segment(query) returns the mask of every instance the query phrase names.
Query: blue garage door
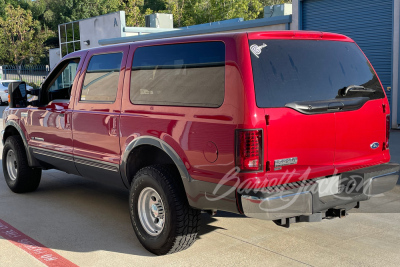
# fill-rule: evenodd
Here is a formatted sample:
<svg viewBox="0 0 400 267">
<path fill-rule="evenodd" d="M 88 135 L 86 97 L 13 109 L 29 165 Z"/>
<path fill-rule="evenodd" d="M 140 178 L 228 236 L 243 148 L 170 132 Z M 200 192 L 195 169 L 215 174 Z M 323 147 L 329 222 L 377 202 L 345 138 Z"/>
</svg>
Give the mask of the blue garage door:
<svg viewBox="0 0 400 267">
<path fill-rule="evenodd" d="M 393 0 L 303 0 L 301 9 L 302 13 L 302 29 L 307 30 L 324 31 L 344 34 L 355 40 L 367 56 L 377 72 L 385 89 L 392 86 L 392 57 L 393 13 Z M 391 102 L 391 92 L 386 91 L 390 104 Z"/>
</svg>

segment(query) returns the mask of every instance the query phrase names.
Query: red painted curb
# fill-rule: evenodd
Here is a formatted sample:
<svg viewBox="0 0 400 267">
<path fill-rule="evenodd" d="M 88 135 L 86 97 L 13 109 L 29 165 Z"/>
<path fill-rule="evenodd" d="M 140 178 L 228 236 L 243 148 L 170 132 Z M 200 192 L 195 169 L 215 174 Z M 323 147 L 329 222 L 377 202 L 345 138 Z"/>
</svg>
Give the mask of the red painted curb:
<svg viewBox="0 0 400 267">
<path fill-rule="evenodd" d="M 0 219 L 0 236 L 1 236 L 29 254 L 47 266 L 52 267 L 57 267 L 61 266 L 72 267 L 78 266 L 53 251 L 40 243 L 21 232 L 7 223 Z"/>
</svg>

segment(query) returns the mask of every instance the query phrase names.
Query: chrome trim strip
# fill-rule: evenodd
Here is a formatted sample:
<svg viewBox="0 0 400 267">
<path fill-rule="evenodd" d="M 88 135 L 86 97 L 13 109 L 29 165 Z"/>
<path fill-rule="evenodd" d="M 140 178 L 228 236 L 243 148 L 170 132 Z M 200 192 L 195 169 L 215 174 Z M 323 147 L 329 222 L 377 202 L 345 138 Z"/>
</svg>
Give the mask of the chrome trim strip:
<svg viewBox="0 0 400 267">
<path fill-rule="evenodd" d="M 32 140 L 39 141 L 44 141 L 44 138 L 35 137 L 31 137 Z"/>
</svg>

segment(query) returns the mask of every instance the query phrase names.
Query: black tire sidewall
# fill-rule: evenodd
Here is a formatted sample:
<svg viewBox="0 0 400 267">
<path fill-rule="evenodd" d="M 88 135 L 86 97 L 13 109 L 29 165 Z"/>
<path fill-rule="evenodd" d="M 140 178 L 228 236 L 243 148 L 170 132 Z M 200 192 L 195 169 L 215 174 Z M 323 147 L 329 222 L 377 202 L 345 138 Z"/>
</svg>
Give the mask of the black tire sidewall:
<svg viewBox="0 0 400 267">
<path fill-rule="evenodd" d="M 130 215 L 133 227 L 139 240 L 145 248 L 157 254 L 163 253 L 158 250 L 169 250 L 169 248 L 164 245 L 170 242 L 173 242 L 174 238 L 175 229 L 172 218 L 174 218 L 175 210 L 170 198 L 168 198 L 164 191 L 166 185 L 162 186 L 157 173 L 150 174 L 142 174 L 135 178 L 134 182 L 132 184 L 130 192 Z M 153 188 L 160 196 L 164 204 L 165 216 L 164 228 L 160 234 L 156 236 L 149 235 L 144 229 L 139 218 L 137 205 L 139 196 L 143 189 L 148 187 Z"/>
<path fill-rule="evenodd" d="M 14 188 L 16 185 L 17 187 L 19 172 L 20 174 L 19 169 L 21 164 L 20 159 L 20 153 L 13 144 L 10 140 L 10 138 L 8 138 L 4 146 L 3 150 L 2 161 L 3 171 L 5 178 L 6 182 L 10 188 Z M 17 178 L 14 180 L 11 179 L 8 173 L 7 164 L 7 155 L 10 150 L 14 150 L 13 151 L 15 154 L 17 161 Z"/>
<path fill-rule="evenodd" d="M 20 136 L 9 136 L 6 141 L 3 150 L 3 160 L 2 158 L 3 173 L 7 184 L 11 190 L 15 193 L 24 193 L 31 192 L 35 191 L 38 187 L 40 183 L 42 170 L 41 169 L 33 168 L 29 167 L 27 156 L 24 144 Z M 17 176 L 15 180 L 11 180 L 7 168 L 7 154 L 11 149 L 15 153 L 17 164 Z"/>
</svg>

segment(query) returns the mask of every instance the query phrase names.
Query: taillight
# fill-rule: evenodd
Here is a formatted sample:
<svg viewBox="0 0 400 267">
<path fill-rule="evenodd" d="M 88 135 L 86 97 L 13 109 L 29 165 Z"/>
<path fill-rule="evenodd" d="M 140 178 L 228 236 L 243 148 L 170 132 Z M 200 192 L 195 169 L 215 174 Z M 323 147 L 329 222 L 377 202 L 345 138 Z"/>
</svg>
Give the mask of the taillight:
<svg viewBox="0 0 400 267">
<path fill-rule="evenodd" d="M 237 130 L 236 159 L 236 165 L 243 171 L 255 171 L 262 170 L 262 157 L 263 153 L 262 146 L 262 130 Z"/>
<path fill-rule="evenodd" d="M 387 115 L 386 118 L 386 140 L 385 145 L 387 150 L 389 148 L 389 144 L 390 130 L 390 115 Z"/>
</svg>

